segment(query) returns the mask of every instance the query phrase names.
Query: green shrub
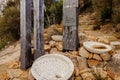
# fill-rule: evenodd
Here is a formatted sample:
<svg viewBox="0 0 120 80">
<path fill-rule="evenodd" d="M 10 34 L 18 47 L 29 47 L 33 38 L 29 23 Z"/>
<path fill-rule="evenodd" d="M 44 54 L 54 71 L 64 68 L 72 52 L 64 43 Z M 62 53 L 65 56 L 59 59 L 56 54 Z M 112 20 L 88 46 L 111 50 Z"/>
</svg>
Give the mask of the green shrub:
<svg viewBox="0 0 120 80">
<path fill-rule="evenodd" d="M 3 14 L 0 18 L 0 50 L 5 47 L 5 45 L 9 42 L 19 39 L 20 33 L 20 13 L 19 4 L 19 0 L 10 0 L 7 2 L 7 6 L 6 4 L 4 11 L 3 9 Z"/>
<path fill-rule="evenodd" d="M 45 15 L 45 26 L 48 26 L 52 24 L 60 24 L 62 20 L 62 10 L 63 4 L 63 0 L 55 1 L 57 2 L 52 2 L 52 0 L 49 0 L 45 1 L 46 8 Z"/>
<path fill-rule="evenodd" d="M 94 9 L 97 13 L 96 17 L 97 21 L 100 21 L 100 19 L 103 23 L 106 19 L 111 19 L 112 11 L 112 0 L 92 0 L 93 7 Z"/>
<path fill-rule="evenodd" d="M 20 34 L 19 35 L 20 21 L 20 13 L 19 9 L 18 9 L 15 7 L 9 7 L 8 9 L 7 7 L 5 11 L 4 9 L 4 15 L 1 17 L 0 22 L 0 28 L 1 32 L 4 32 L 2 33 L 6 32 L 6 33 L 10 32 L 12 34 L 13 38 L 18 39 Z"/>
</svg>

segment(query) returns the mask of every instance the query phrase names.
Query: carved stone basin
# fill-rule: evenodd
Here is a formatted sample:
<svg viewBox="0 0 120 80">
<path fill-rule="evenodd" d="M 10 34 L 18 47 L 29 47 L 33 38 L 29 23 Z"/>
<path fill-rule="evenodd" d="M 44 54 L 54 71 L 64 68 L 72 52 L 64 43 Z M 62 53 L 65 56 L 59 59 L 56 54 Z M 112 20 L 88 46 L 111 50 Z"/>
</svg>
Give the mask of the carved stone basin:
<svg viewBox="0 0 120 80">
<path fill-rule="evenodd" d="M 74 70 L 74 66 L 72 62 L 68 57 L 58 54 L 48 54 L 46 55 L 45 55 L 37 59 L 33 64 L 31 70 L 31 72 L 35 79 L 40 80 L 68 80 L 72 74 Z"/>
<path fill-rule="evenodd" d="M 83 43 L 83 46 L 90 52 L 99 54 L 108 52 L 112 49 L 111 46 L 108 45 L 103 43 L 95 42 L 91 41 L 87 41 Z"/>
</svg>

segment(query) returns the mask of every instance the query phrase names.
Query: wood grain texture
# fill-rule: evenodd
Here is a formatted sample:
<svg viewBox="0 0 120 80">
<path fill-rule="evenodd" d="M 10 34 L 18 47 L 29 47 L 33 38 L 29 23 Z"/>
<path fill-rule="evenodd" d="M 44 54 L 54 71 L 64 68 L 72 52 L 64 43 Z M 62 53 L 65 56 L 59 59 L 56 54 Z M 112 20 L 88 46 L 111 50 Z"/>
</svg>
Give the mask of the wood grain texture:
<svg viewBox="0 0 120 80">
<path fill-rule="evenodd" d="M 34 51 L 35 49 L 34 59 L 36 59 L 42 55 L 44 54 L 44 0 L 34 0 L 34 41 L 35 39 L 34 44 Z"/>
<path fill-rule="evenodd" d="M 79 40 L 78 40 L 78 8 L 77 7 L 74 7 L 74 9 L 76 9 L 74 14 L 76 14 L 76 15 L 67 16 L 68 19 L 72 19 L 72 18 L 68 18 L 68 17 L 74 16 L 77 19 L 75 21 L 74 24 L 76 24 L 76 25 L 72 25 L 71 23 L 72 23 L 72 20 L 68 20 L 71 21 L 71 23 L 69 21 L 70 25 L 69 26 L 66 26 L 66 23 L 63 24 L 63 26 L 64 28 L 63 28 L 63 50 L 78 50 L 78 47 L 79 47 Z M 66 14 L 66 13 L 64 13 L 65 11 L 63 11 L 63 18 L 66 18 L 64 17 L 64 14 Z M 65 9 L 64 7 L 63 10 L 66 10 L 67 8 Z M 67 20 L 67 19 L 64 20 L 63 21 Z M 72 7 L 73 8 L 73 7 Z M 68 13 L 69 13 L 69 12 Z M 67 25 L 68 25 L 68 24 Z M 71 26 L 70 26 L 71 25 Z"/>
<path fill-rule="evenodd" d="M 21 19 L 20 18 L 21 22 L 21 28 L 20 26 L 21 30 L 21 54 L 20 58 L 21 64 L 21 69 L 25 70 L 26 69 L 30 66 L 31 66 L 32 62 L 31 46 L 31 14 L 32 0 L 20 0 L 20 11 L 21 9 L 20 13 Z"/>
</svg>

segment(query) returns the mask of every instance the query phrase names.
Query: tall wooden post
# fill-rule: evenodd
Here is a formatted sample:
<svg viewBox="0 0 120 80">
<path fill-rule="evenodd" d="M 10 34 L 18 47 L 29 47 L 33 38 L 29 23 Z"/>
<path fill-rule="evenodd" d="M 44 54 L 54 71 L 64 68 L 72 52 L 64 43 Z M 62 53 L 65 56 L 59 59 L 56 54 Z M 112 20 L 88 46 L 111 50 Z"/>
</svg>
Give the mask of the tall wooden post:
<svg viewBox="0 0 120 80">
<path fill-rule="evenodd" d="M 44 54 L 44 0 L 34 0 L 34 51 L 35 49 L 34 59 L 36 59 L 42 55 Z"/>
<path fill-rule="evenodd" d="M 21 54 L 20 58 L 21 64 L 21 69 L 25 70 L 26 69 L 31 66 L 32 62 L 32 58 L 31 54 L 32 56 L 31 51 L 31 11 L 32 7 L 31 9 L 32 5 L 32 0 L 20 0 L 20 8 L 21 12 L 20 10 L 21 14 L 21 20 L 20 18 L 21 22 Z"/>
<path fill-rule="evenodd" d="M 63 0 L 63 28 L 64 26 L 63 30 L 64 28 L 63 33 L 63 50 L 78 50 L 79 43 L 77 42 L 79 42 L 78 37 L 78 0 Z"/>
</svg>

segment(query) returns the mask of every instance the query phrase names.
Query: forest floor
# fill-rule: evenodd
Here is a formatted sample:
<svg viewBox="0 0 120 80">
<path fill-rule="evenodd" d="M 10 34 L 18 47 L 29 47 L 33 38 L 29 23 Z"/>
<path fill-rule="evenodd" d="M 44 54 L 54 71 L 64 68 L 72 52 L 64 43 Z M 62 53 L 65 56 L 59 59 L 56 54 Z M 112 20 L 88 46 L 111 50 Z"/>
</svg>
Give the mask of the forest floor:
<svg viewBox="0 0 120 80">
<path fill-rule="evenodd" d="M 96 55 L 92 53 L 88 53 L 87 55 L 81 55 L 81 49 L 83 53 L 86 53 L 86 50 L 82 47 L 82 43 L 89 40 L 96 41 L 108 44 L 112 43 L 110 42 L 118 41 L 119 43 L 120 39 L 120 35 L 117 35 L 120 33 L 116 33 L 111 25 L 112 24 L 108 24 L 104 25 L 100 30 L 93 31 L 95 30 L 92 29 L 95 23 L 95 21 L 94 17 L 95 13 L 86 13 L 79 15 L 79 33 L 79 38 L 81 46 L 78 51 L 73 51 L 67 52 L 66 51 L 64 55 L 68 56 L 73 61 L 74 65 L 77 65 L 77 67 L 75 67 L 74 73 L 70 79 L 71 80 L 106 80 L 110 80 L 115 79 L 115 72 L 112 76 L 107 69 L 103 69 L 107 66 L 103 65 L 105 64 L 112 58 L 110 57 L 117 53 L 120 53 L 120 47 L 118 47 L 113 50 L 106 56 L 104 57 L 107 57 L 107 60 L 103 58 L 99 55 Z M 30 74 L 29 73 L 29 69 L 25 71 L 22 71 L 20 68 L 20 64 L 19 60 L 20 56 L 20 41 L 18 41 L 11 45 L 7 46 L 6 47 L 6 48 L 1 51 L 0 52 L 0 80 L 32 80 L 32 78 Z M 62 52 L 62 39 L 60 38 L 54 40 L 50 37 L 56 35 L 61 35 L 62 33 L 62 27 L 58 25 L 53 25 L 46 29 L 45 30 L 45 35 L 44 33 L 45 39 L 45 53 L 47 54 L 51 53 Z M 89 71 L 94 70 L 93 67 L 94 65 L 97 71 L 98 70 L 98 73 L 95 73 L 101 75 L 99 76 L 95 77 L 92 72 Z M 80 62 L 81 63 L 78 63 L 74 62 L 73 58 L 74 58 Z M 85 57 L 86 58 L 85 61 L 82 61 L 84 59 L 81 57 Z M 86 70 L 86 72 L 82 73 L 80 73 L 84 70 Z M 116 78 L 116 80 L 119 80 L 120 78 Z M 85 66 L 79 66 L 83 64 Z M 32 47 L 33 45 L 33 40 L 32 42 Z M 99 71 L 100 69 L 101 71 L 100 73 Z M 59 41 L 56 40 L 60 39 L 59 40 Z M 97 79 L 100 78 L 102 79 Z M 80 59 L 81 61 L 79 61 Z M 32 49 L 33 51 L 33 48 Z"/>
</svg>

